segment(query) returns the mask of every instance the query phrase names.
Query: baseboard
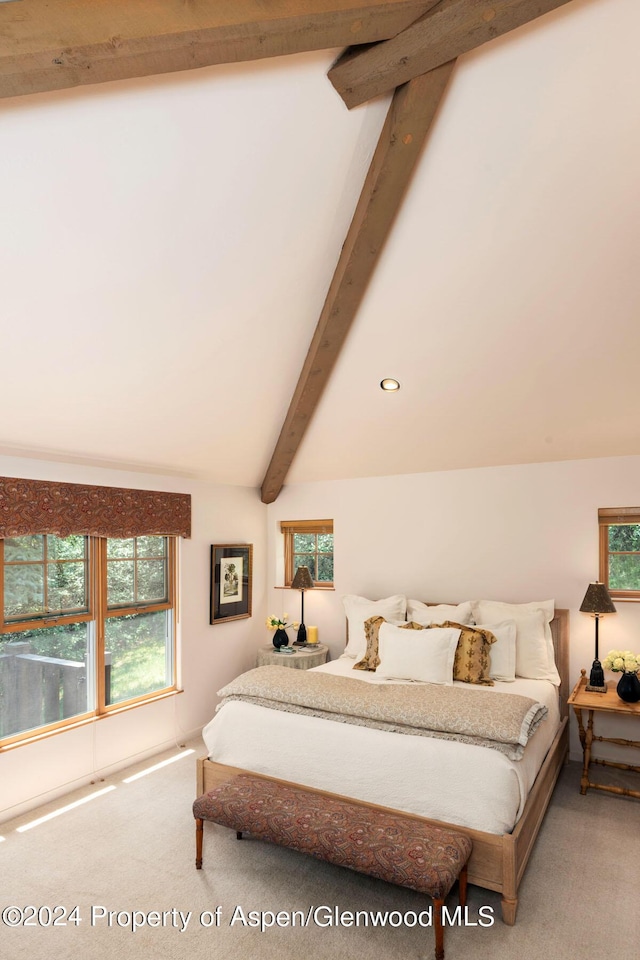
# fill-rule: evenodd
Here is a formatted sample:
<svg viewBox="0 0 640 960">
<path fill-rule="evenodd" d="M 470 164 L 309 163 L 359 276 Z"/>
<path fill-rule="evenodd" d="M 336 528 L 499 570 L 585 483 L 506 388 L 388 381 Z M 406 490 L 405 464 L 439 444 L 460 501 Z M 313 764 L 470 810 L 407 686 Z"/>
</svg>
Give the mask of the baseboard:
<svg viewBox="0 0 640 960">
<path fill-rule="evenodd" d="M 177 742 L 175 738 L 169 739 L 130 756 L 124 757 L 117 762 L 86 774 L 12 806 L 0 810 L 0 824 L 18 818 L 39 808 L 53 803 L 57 800 L 79 790 L 84 790 L 88 787 L 95 786 L 99 788 L 110 778 L 124 770 L 138 765 L 152 758 L 160 759 L 160 755 L 169 751 L 175 752 L 183 744 L 191 744 L 197 751 L 202 752 L 201 727 L 182 736 Z"/>
</svg>

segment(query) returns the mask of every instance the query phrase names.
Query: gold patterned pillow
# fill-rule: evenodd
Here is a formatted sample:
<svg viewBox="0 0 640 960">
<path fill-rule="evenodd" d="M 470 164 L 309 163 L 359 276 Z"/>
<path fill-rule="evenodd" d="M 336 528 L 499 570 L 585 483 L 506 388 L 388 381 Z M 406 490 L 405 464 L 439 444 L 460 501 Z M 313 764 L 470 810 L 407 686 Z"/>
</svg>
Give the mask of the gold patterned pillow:
<svg viewBox="0 0 640 960">
<path fill-rule="evenodd" d="M 364 630 L 366 642 L 366 651 L 364 657 L 354 665 L 353 669 L 369 671 L 375 671 L 381 662 L 378 651 L 379 633 L 380 626 L 387 621 L 381 616 L 372 616 L 364 622 Z M 423 629 L 422 625 L 412 622 L 397 624 L 401 629 Z"/>
<path fill-rule="evenodd" d="M 494 685 L 494 681 L 490 677 L 491 660 L 490 655 L 490 647 L 496 640 L 495 635 L 487 629 L 461 624 L 449 620 L 441 624 L 431 626 L 439 626 L 447 628 L 459 628 L 461 632 L 455 655 L 453 673 L 453 679 L 468 683 L 484 685 Z"/>
</svg>

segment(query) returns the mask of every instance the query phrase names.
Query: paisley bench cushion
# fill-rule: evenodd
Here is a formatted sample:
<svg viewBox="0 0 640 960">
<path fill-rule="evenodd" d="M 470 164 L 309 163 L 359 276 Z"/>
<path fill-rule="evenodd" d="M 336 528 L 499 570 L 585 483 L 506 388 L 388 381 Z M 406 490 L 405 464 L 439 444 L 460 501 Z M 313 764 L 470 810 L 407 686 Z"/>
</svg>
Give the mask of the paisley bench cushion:
<svg viewBox="0 0 640 960">
<path fill-rule="evenodd" d="M 223 782 L 192 805 L 195 818 L 214 822 L 272 843 L 280 845 L 388 882 L 427 894 L 436 900 L 444 900 L 470 856 L 473 843 L 466 835 L 430 825 L 410 817 L 391 813 L 249 775 L 239 775 Z"/>
</svg>

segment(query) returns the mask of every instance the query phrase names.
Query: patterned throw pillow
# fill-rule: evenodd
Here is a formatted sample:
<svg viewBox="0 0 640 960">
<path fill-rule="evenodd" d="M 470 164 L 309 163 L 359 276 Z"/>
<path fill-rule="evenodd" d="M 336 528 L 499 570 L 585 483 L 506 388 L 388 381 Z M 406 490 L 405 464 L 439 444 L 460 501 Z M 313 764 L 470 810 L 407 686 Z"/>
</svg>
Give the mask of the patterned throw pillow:
<svg viewBox="0 0 640 960">
<path fill-rule="evenodd" d="M 379 630 L 381 625 L 387 621 L 381 616 L 372 616 L 364 622 L 364 630 L 366 641 L 366 650 L 365 655 L 361 660 L 354 664 L 353 669 L 369 671 L 375 671 L 381 662 L 380 660 L 378 647 L 379 643 Z M 423 629 L 419 624 L 412 622 L 407 623 L 395 624 L 403 629 Z"/>
<path fill-rule="evenodd" d="M 434 624 L 425 629 L 438 626 L 448 628 L 459 628 L 461 632 L 455 655 L 453 674 L 454 680 L 475 684 L 486 685 L 495 685 L 490 676 L 490 669 L 491 665 L 490 652 L 491 644 L 496 643 L 496 637 L 488 629 L 461 624 L 451 621 L 446 621 L 441 624 Z"/>
</svg>

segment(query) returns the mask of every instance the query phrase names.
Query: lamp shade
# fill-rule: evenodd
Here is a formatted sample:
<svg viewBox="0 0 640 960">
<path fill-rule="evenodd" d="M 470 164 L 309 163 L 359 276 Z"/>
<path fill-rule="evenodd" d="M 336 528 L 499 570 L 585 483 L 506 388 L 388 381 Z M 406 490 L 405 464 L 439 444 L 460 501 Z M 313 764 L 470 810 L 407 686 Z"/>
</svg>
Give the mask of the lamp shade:
<svg viewBox="0 0 640 960">
<path fill-rule="evenodd" d="M 611 613 L 615 613 L 616 609 L 612 601 L 606 585 L 600 582 L 592 582 L 589 585 L 582 603 L 579 609 L 583 612 L 597 615 L 601 615 Z"/>
<path fill-rule="evenodd" d="M 310 574 L 309 568 L 306 566 L 299 566 L 297 569 L 291 585 L 292 590 L 293 589 L 305 590 L 313 588 L 314 584 Z"/>
</svg>

